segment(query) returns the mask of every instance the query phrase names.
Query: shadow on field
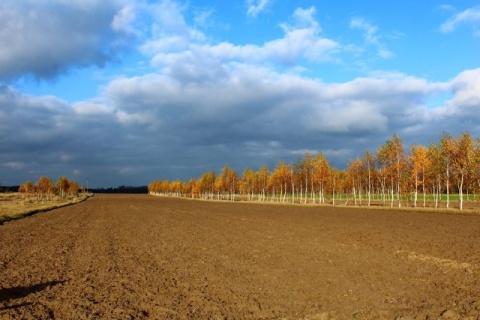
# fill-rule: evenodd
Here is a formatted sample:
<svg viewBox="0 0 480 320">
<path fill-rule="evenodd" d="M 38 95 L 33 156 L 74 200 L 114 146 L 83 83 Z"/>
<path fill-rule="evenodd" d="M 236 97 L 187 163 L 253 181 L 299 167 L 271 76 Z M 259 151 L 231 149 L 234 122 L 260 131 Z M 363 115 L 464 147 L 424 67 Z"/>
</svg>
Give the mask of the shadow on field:
<svg viewBox="0 0 480 320">
<path fill-rule="evenodd" d="M 0 288 L 0 303 L 7 302 L 11 300 L 25 297 L 33 293 L 39 292 L 44 290 L 49 287 L 56 286 L 56 285 L 65 283 L 67 281 L 52 281 L 38 284 L 30 286 L 23 286 L 8 288 Z"/>
</svg>

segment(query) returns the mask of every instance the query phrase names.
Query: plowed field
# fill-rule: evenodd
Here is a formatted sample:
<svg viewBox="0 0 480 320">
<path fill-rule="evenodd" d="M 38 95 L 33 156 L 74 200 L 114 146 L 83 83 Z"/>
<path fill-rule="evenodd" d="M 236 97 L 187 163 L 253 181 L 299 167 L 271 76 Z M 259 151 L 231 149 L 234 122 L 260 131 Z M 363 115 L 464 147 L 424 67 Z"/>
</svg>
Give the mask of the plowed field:
<svg viewBox="0 0 480 320">
<path fill-rule="evenodd" d="M 263 205 L 242 203 L 208 202 L 140 195 L 96 195 L 85 202 L 5 224 L 0 229 L 0 318 L 15 319 L 347 319 L 480 319 L 480 217 L 441 214 L 301 206 Z"/>
</svg>

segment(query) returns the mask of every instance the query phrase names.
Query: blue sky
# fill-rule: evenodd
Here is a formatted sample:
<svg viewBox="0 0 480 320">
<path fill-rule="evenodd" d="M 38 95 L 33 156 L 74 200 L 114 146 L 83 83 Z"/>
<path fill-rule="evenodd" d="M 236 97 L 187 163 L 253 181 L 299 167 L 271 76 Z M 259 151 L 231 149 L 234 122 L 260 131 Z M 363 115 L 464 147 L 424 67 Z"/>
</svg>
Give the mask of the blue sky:
<svg viewBox="0 0 480 320">
<path fill-rule="evenodd" d="M 53 1 L 5 0 L 0 7 L 0 183 L 10 186 L 45 174 L 55 179 L 62 175 L 93 186 L 144 185 L 155 179 L 188 179 L 210 170 L 218 171 L 226 163 L 241 172 L 246 166 L 255 169 L 264 164 L 273 167 L 278 160 L 294 161 L 306 151 L 322 151 L 333 164 L 340 168 L 367 150 L 374 151 L 396 132 L 408 148 L 410 144 L 427 144 L 438 139 L 444 130 L 456 135 L 468 129 L 475 137 L 480 137 L 480 3 L 475 1 L 414 1 L 392 2 L 368 1 L 283 1 L 275 0 L 201 1 L 57 0 Z"/>
</svg>

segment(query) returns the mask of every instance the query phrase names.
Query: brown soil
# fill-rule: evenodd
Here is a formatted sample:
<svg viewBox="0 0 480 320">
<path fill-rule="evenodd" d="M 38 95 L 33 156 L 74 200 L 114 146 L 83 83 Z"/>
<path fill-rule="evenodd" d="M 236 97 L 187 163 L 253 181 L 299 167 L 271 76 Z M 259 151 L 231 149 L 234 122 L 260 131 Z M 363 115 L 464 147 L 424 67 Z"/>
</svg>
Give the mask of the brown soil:
<svg viewBox="0 0 480 320">
<path fill-rule="evenodd" d="M 335 208 L 196 201 L 140 195 L 96 195 L 85 202 L 6 224 L 0 227 L 0 318 L 19 319 L 279 319 L 480 319 L 480 216 L 473 216 Z"/>
</svg>

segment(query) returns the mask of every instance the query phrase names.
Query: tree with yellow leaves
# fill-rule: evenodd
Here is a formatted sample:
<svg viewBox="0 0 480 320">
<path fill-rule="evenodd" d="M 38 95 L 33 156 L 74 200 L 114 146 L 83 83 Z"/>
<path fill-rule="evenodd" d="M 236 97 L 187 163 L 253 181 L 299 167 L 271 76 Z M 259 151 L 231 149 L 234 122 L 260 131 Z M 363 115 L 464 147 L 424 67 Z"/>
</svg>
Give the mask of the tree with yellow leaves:
<svg viewBox="0 0 480 320">
<path fill-rule="evenodd" d="M 271 183 L 273 188 L 280 191 L 279 201 L 284 202 L 286 201 L 287 189 L 289 184 L 290 175 L 290 171 L 287 164 L 283 161 L 279 161 L 277 165 L 272 173 L 272 179 Z M 275 191 L 273 192 L 275 195 Z"/>
<path fill-rule="evenodd" d="M 29 198 L 34 192 L 35 188 L 33 184 L 30 180 L 26 180 L 19 188 L 19 192 L 23 194 L 25 196 L 23 197 Z"/>
<path fill-rule="evenodd" d="M 45 176 L 41 176 L 36 182 L 35 185 L 35 189 L 38 195 L 40 201 L 44 199 L 44 196 L 47 200 L 51 200 L 55 190 L 53 183 L 51 179 Z"/>
<path fill-rule="evenodd" d="M 57 181 L 55 185 L 57 190 L 62 198 L 66 196 L 68 192 L 70 185 L 70 183 L 66 176 L 61 176 Z"/>
<path fill-rule="evenodd" d="M 462 210 L 463 208 L 463 189 L 465 180 L 468 175 L 472 170 L 472 167 L 474 163 L 473 159 L 475 150 L 475 145 L 473 140 L 468 132 L 466 132 L 461 136 L 453 139 L 452 144 L 452 168 L 453 174 L 457 183 L 458 190 L 459 194 L 459 209 Z"/>
<path fill-rule="evenodd" d="M 429 167 L 430 161 L 428 154 L 428 150 L 425 146 L 419 145 L 412 145 L 410 153 L 411 175 L 414 181 L 414 207 L 417 207 L 418 193 L 418 186 L 420 183 L 422 187 L 423 199 L 423 207 L 427 206 L 426 205 L 426 187 L 425 183 L 426 173 Z"/>
<path fill-rule="evenodd" d="M 263 166 L 258 170 L 257 175 L 258 189 L 260 192 L 260 200 L 265 202 L 266 198 L 266 194 L 270 172 L 266 166 Z"/>
</svg>

